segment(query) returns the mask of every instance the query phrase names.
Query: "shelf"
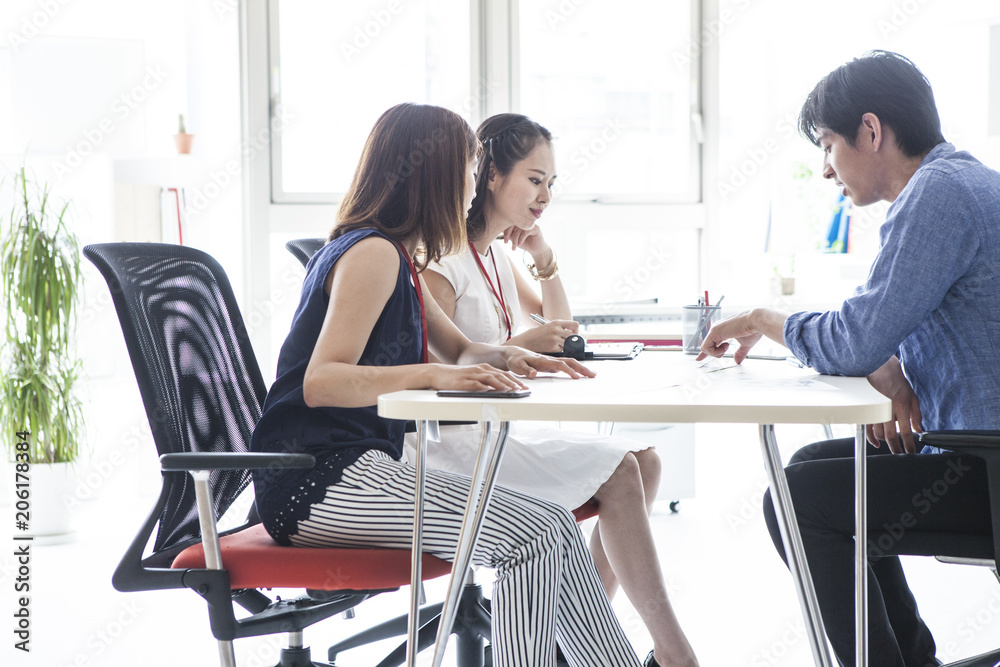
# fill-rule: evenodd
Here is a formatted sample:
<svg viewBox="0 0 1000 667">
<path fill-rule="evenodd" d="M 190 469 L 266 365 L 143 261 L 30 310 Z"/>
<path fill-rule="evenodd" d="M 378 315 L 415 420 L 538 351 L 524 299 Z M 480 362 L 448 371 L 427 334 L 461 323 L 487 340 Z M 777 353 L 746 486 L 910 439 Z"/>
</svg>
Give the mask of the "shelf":
<svg viewBox="0 0 1000 667">
<path fill-rule="evenodd" d="M 142 184 L 159 185 L 167 187 L 192 187 L 204 181 L 204 173 L 206 166 L 202 159 L 188 155 L 171 157 L 155 158 L 134 158 L 114 159 L 113 164 L 114 182 L 118 184 Z"/>
</svg>

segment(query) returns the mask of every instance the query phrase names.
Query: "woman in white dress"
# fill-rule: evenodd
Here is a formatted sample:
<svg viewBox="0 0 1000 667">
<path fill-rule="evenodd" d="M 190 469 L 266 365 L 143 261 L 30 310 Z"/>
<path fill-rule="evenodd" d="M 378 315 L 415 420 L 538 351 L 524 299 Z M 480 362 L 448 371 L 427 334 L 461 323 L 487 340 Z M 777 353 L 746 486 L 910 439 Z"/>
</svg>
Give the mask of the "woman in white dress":
<svg viewBox="0 0 1000 667">
<path fill-rule="evenodd" d="M 431 263 L 422 274 L 437 303 L 471 341 L 515 345 L 540 352 L 560 352 L 566 337 L 577 332 L 553 252 L 536 223 L 548 205 L 556 175 L 549 131 L 520 114 L 501 114 L 484 121 L 477 132 L 482 144 L 475 199 L 468 215 L 469 250 Z M 575 433 L 525 424 L 512 429 L 498 479 L 499 483 L 558 503 L 571 510 L 594 500 L 600 513 L 589 546 L 607 594 L 612 598 L 620 584 L 651 634 L 654 647 L 644 664 L 692 667 L 699 663 L 670 606 L 648 519 L 660 479 L 660 459 L 648 445 L 623 438 Z M 442 427 L 441 442 L 428 442 L 429 467 L 469 474 L 481 433 L 478 425 Z M 527 252 L 534 262 L 527 269 L 540 285 L 541 296 L 512 266 L 503 249 L 504 241 Z M 537 326 L 527 316 L 535 312 L 550 322 Z"/>
</svg>

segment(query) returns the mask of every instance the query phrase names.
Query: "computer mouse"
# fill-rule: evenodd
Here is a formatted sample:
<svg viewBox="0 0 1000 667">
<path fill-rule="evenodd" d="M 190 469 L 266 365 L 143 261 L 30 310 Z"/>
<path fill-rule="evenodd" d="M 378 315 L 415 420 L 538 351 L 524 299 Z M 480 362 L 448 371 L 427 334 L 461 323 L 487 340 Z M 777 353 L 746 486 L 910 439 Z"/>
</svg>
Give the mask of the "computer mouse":
<svg viewBox="0 0 1000 667">
<path fill-rule="evenodd" d="M 586 359 L 586 342 L 584 338 L 578 334 L 573 334 L 564 339 L 563 352 L 564 356 L 571 357 L 578 360 L 582 360 Z"/>
</svg>

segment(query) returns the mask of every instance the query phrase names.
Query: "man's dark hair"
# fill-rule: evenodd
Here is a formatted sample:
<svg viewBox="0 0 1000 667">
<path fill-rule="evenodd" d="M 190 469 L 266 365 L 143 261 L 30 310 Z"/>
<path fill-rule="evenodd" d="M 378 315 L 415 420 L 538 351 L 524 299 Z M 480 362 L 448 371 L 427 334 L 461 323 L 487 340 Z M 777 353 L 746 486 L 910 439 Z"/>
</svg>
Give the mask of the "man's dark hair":
<svg viewBox="0 0 1000 667">
<path fill-rule="evenodd" d="M 815 145 L 819 146 L 818 134 L 823 130 L 829 130 L 843 137 L 850 146 L 854 147 L 863 114 L 871 112 L 876 115 L 883 124 L 891 128 L 901 151 L 909 157 L 922 156 L 939 143 L 944 141 L 940 126 L 940 120 L 929 81 L 910 60 L 896 53 L 875 49 L 841 66 L 822 79 L 808 96 L 800 112 L 798 124 L 800 132 Z"/>
</svg>

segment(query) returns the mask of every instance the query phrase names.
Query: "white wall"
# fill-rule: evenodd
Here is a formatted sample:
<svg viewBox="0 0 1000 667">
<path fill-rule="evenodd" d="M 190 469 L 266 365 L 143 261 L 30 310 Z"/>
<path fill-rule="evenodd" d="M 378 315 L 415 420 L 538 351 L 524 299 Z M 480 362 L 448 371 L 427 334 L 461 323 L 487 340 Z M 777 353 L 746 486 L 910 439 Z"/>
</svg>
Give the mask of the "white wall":
<svg viewBox="0 0 1000 667">
<path fill-rule="evenodd" d="M 126 221 L 116 219 L 115 187 L 124 183 L 147 183 L 153 186 L 185 185 L 191 209 L 186 244 L 207 250 L 223 264 L 240 293 L 242 262 L 240 190 L 238 171 L 240 142 L 238 33 L 235 7 L 225 2 L 136 2 L 125 0 L 82 0 L 78 2 L 6 0 L 0 9 L 0 133 L 0 174 L 7 176 L 25 163 L 38 181 L 50 183 L 54 198 L 71 202 L 72 226 L 84 243 L 143 239 L 122 233 Z M 82 390 L 87 424 L 86 455 L 78 469 L 81 481 L 71 501 L 98 497 L 113 485 L 129 485 L 147 496 L 158 489 L 158 475 L 145 416 L 106 285 L 88 261 L 83 262 L 87 281 L 77 343 L 86 375 Z M 173 141 L 179 112 L 185 114 L 188 132 L 196 135 L 192 155 L 178 159 Z M 0 186 L 0 211 L 9 210 L 10 191 Z M 235 178 L 226 171 L 231 160 L 238 166 Z"/>
</svg>

